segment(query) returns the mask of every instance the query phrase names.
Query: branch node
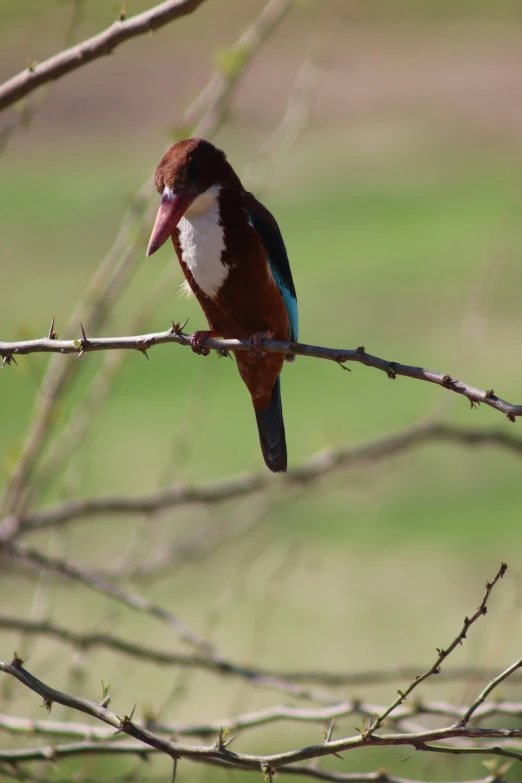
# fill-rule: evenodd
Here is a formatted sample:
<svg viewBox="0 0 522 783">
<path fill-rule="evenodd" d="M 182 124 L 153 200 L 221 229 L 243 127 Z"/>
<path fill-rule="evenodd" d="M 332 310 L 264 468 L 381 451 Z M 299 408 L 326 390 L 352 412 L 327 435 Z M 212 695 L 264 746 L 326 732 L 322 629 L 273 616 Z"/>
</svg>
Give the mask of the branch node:
<svg viewBox="0 0 522 783">
<path fill-rule="evenodd" d="M 493 398 L 496 396 L 493 389 L 489 389 L 485 391 L 485 397 L 489 399 Z"/>
<path fill-rule="evenodd" d="M 23 664 L 24 664 L 26 659 L 22 659 L 18 654 L 16 651 L 13 653 L 13 657 L 11 663 L 11 664 L 14 668 L 18 669 L 22 668 Z"/>
<path fill-rule="evenodd" d="M 365 353 L 365 346 L 358 346 L 356 350 L 356 354 L 357 353 L 361 355 Z"/>
<path fill-rule="evenodd" d="M 386 372 L 389 379 L 395 380 L 396 378 L 397 363 L 395 362 L 389 362 L 389 363 L 386 369 Z"/>
</svg>

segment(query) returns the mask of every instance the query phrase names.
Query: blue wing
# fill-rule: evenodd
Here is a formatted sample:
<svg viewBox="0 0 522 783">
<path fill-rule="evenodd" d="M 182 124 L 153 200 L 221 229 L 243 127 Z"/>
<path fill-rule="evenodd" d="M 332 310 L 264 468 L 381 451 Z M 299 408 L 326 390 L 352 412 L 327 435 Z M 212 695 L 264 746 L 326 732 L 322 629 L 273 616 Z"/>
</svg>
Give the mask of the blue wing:
<svg viewBox="0 0 522 783">
<path fill-rule="evenodd" d="M 290 341 L 298 341 L 298 310 L 296 293 L 293 281 L 286 249 L 278 224 L 272 215 L 251 193 L 245 192 L 245 207 L 251 223 L 259 235 L 267 252 L 267 258 L 272 274 L 281 293 L 288 313 L 291 328 Z"/>
</svg>

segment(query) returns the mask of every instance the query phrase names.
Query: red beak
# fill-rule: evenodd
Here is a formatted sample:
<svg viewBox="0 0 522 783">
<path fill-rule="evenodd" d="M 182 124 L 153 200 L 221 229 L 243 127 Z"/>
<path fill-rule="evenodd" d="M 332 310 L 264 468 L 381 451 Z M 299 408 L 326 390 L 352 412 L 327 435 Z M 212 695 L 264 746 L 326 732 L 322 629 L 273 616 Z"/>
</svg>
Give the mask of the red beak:
<svg viewBox="0 0 522 783">
<path fill-rule="evenodd" d="M 180 188 L 175 192 L 166 187 L 164 187 L 160 205 L 152 232 L 146 254 L 146 258 L 157 251 L 171 235 L 193 200 L 193 195 L 188 188 Z"/>
</svg>

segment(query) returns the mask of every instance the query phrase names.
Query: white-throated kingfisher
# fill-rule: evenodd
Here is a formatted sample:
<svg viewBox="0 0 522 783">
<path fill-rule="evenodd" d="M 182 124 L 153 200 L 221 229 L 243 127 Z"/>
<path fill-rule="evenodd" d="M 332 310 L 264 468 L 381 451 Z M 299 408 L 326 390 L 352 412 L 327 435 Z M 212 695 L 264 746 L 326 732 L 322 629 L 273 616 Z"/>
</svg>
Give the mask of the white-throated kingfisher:
<svg viewBox="0 0 522 783">
<path fill-rule="evenodd" d="M 195 332 L 190 343 L 197 353 L 209 353 L 201 344 L 208 336 L 251 340 L 251 352 L 237 352 L 236 359 L 240 374 L 250 393 L 255 411 L 262 453 L 268 467 L 273 473 L 287 470 L 287 455 L 280 389 L 280 374 L 285 358 L 291 362 L 295 356 L 261 351 L 261 339 L 268 337 L 283 341 L 296 341 L 298 334 L 297 299 L 285 246 L 277 223 L 269 211 L 250 193 L 246 191 L 223 152 L 205 139 L 193 138 L 174 144 L 156 167 L 155 184 L 161 196 L 161 202 L 147 251 L 147 257 L 159 249 L 170 236 L 186 279 L 186 285 L 199 301 L 209 324 L 209 330 Z"/>
</svg>

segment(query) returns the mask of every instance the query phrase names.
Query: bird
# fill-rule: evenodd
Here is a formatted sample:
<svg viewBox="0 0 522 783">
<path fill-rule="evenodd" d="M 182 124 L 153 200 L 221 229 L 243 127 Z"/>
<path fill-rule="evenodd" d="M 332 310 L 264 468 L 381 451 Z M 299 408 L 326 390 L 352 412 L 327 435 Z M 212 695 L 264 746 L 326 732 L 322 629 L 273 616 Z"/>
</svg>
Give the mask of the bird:
<svg viewBox="0 0 522 783">
<path fill-rule="evenodd" d="M 172 145 L 156 167 L 154 181 L 161 200 L 147 250 L 147 257 L 153 254 L 171 237 L 185 280 L 185 290 L 196 297 L 208 322 L 209 329 L 197 331 L 191 336 L 191 347 L 197 353 L 207 355 L 210 351 L 202 344 L 207 337 L 249 339 L 251 352 L 237 352 L 236 361 L 240 375 L 250 394 L 255 413 L 261 449 L 267 467 L 274 473 L 287 472 L 287 451 L 282 407 L 280 374 L 285 360 L 293 362 L 294 354 L 267 353 L 262 350 L 263 338 L 294 342 L 298 340 L 298 317 L 297 298 L 286 249 L 279 226 L 269 210 L 245 189 L 223 151 L 203 138 L 189 138 Z"/>
</svg>

